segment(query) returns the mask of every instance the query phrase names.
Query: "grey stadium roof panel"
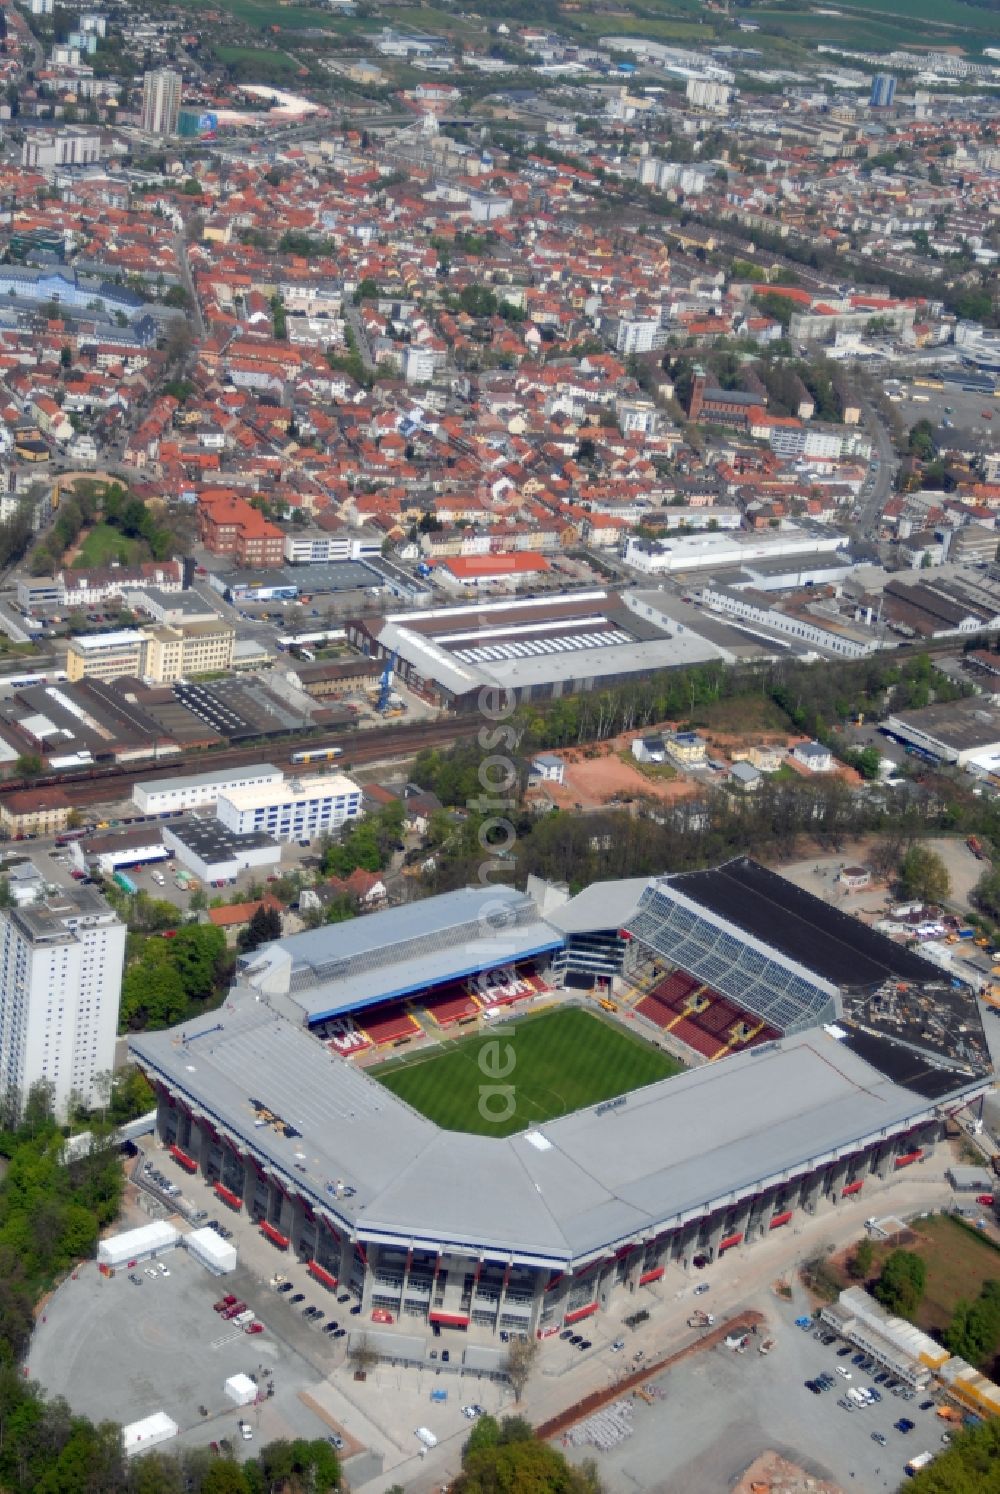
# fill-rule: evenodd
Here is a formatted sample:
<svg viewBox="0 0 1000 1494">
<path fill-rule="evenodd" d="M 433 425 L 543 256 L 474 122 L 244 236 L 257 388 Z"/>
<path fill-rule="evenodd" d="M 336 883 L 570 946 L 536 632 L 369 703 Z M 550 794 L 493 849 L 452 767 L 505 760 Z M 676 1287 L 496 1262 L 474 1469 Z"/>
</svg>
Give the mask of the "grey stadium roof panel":
<svg viewBox="0 0 1000 1494">
<path fill-rule="evenodd" d="M 531 1131 L 502 1139 L 443 1132 L 301 1028 L 245 996 L 214 1026 L 135 1035 L 129 1043 L 138 1060 L 242 1150 L 251 1150 L 357 1238 L 408 1243 L 450 1241 L 497 1259 L 521 1259 L 560 1268 L 731 1201 L 782 1175 L 845 1153 L 891 1129 L 932 1115 L 934 1103 L 886 1078 L 849 1047 L 820 1030 L 726 1058 L 629 1094 L 622 1105 L 590 1107 L 544 1125 L 542 1146 Z M 258 1123 L 257 1101 L 294 1128 L 294 1136 Z M 983 1081 L 955 1075 L 956 1088 L 982 1087 Z"/>
<path fill-rule="evenodd" d="M 540 918 L 532 898 L 503 886 L 464 889 L 269 943 L 239 961 L 239 982 L 280 1002 L 283 1010 L 316 1023 L 356 1008 L 401 997 L 433 985 L 509 964 L 559 948 L 563 936 Z"/>
</svg>

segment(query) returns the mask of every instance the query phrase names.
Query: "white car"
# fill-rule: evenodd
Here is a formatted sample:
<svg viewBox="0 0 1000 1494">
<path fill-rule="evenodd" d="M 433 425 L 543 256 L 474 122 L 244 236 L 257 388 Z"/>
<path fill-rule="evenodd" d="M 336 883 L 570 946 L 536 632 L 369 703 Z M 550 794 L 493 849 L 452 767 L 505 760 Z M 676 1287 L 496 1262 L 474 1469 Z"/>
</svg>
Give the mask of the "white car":
<svg viewBox="0 0 1000 1494">
<path fill-rule="evenodd" d="M 239 1429 L 242 1439 L 248 1441 L 253 1439 L 253 1430 L 249 1423 L 241 1420 L 238 1424 Z"/>
<path fill-rule="evenodd" d="M 841 1376 L 845 1380 L 850 1381 L 852 1378 L 852 1373 L 844 1367 L 839 1365 L 834 1368 L 836 1368 L 836 1373 Z"/>
<path fill-rule="evenodd" d="M 159 1273 L 156 1269 L 151 1267 L 145 1269 L 145 1276 L 155 1279 L 158 1277 Z"/>
<path fill-rule="evenodd" d="M 475 1420 L 485 1414 L 485 1408 L 477 1404 L 473 1403 L 461 1407 L 463 1415 L 470 1420 Z"/>
<path fill-rule="evenodd" d="M 158 1270 L 161 1277 L 169 1277 L 171 1273 L 165 1264 L 160 1263 Z"/>
</svg>

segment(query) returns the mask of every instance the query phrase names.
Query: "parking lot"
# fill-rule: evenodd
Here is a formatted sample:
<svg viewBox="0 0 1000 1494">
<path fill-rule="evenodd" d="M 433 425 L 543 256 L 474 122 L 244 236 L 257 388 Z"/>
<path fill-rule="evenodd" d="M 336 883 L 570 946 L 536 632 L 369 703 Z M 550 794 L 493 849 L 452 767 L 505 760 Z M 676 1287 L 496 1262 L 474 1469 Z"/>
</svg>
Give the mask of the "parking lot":
<svg viewBox="0 0 1000 1494">
<path fill-rule="evenodd" d="M 636 1488 L 674 1492 L 729 1488 L 760 1453 L 772 1449 L 804 1468 L 809 1475 L 868 1492 L 899 1488 L 907 1461 L 921 1451 L 940 1452 L 945 1424 L 930 1410 L 919 1409 L 926 1395 L 907 1401 L 876 1384 L 882 1402 L 849 1412 L 839 1405 L 849 1387 L 873 1386 L 873 1375 L 861 1371 L 839 1341 L 826 1345 L 793 1324 L 797 1308 L 773 1298 L 768 1310 L 776 1345 L 767 1357 L 759 1355 L 755 1338 L 742 1355 L 722 1346 L 686 1360 L 650 1382 L 654 1403 L 633 1400 L 633 1434 L 609 1452 L 596 1453 L 600 1476 L 609 1494 L 632 1494 Z M 834 1388 L 813 1394 L 804 1384 L 824 1372 L 834 1379 Z M 577 1462 L 596 1455 L 594 1447 L 567 1447 L 567 1455 Z M 916 1423 L 908 1434 L 893 1429 L 902 1417 Z M 664 1475 L 664 1449 L 669 1449 L 670 1474 Z M 836 1373 L 838 1365 L 852 1376 L 850 1380 Z M 886 1437 L 885 1447 L 873 1439 L 875 1433 Z M 800 1291 L 795 1291 L 799 1307 L 806 1306 Z"/>
<path fill-rule="evenodd" d="M 960 381 L 946 381 L 943 389 L 920 387 L 910 379 L 903 379 L 902 399 L 894 402 L 908 428 L 925 418 L 934 426 L 937 440 L 945 447 L 963 437 L 986 449 L 994 445 L 996 438 L 994 431 L 1000 417 L 1000 403 L 989 392 L 963 389 Z"/>
<path fill-rule="evenodd" d="M 238 1455 L 277 1437 L 336 1435 L 336 1422 L 323 1420 L 299 1398 L 322 1377 L 280 1330 L 274 1298 L 241 1269 L 222 1278 L 212 1276 L 181 1248 L 161 1255 L 170 1276 L 147 1276 L 148 1262 L 106 1278 L 89 1262 L 48 1301 L 32 1341 L 28 1368 L 49 1395 L 63 1395 L 74 1410 L 100 1421 L 108 1418 L 127 1423 L 162 1409 L 178 1423 L 182 1443 L 199 1446 L 230 1439 Z M 239 1293 L 267 1322 L 264 1333 L 253 1337 L 212 1310 L 224 1292 Z M 257 1406 L 237 1408 L 224 1395 L 225 1380 L 239 1371 L 256 1377 L 263 1398 Z M 236 1423 L 243 1417 L 255 1431 L 252 1441 L 243 1442 Z"/>
</svg>

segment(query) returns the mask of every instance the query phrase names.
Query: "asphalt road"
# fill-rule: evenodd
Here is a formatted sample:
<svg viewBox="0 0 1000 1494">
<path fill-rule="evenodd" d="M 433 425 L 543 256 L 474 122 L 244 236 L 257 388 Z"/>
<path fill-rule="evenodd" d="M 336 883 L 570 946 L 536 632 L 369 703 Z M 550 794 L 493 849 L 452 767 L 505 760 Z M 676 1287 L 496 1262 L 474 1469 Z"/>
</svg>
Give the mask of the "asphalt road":
<svg viewBox="0 0 1000 1494">
<path fill-rule="evenodd" d="M 862 407 L 866 428 L 872 437 L 874 448 L 871 467 L 860 492 L 857 506 L 858 526 L 867 538 L 876 540 L 881 513 L 886 502 L 893 492 L 898 462 L 889 432 L 875 407 L 868 400 L 862 400 Z"/>
</svg>

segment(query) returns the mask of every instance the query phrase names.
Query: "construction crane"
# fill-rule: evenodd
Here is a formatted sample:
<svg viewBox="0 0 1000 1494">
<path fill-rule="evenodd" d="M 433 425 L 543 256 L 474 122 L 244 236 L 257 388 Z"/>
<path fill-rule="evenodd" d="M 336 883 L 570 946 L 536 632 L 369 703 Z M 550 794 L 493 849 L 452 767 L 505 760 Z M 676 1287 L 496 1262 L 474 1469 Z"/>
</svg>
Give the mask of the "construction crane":
<svg viewBox="0 0 1000 1494">
<path fill-rule="evenodd" d="M 379 687 L 379 695 L 376 709 L 379 714 L 385 714 L 389 707 L 395 666 L 397 662 L 398 655 L 395 649 L 387 661 L 386 666 L 380 678 Z"/>
</svg>

